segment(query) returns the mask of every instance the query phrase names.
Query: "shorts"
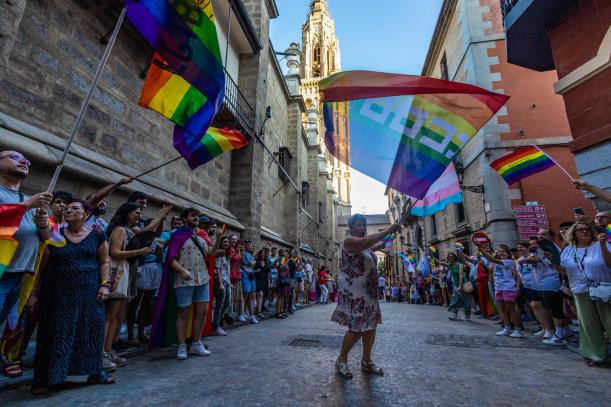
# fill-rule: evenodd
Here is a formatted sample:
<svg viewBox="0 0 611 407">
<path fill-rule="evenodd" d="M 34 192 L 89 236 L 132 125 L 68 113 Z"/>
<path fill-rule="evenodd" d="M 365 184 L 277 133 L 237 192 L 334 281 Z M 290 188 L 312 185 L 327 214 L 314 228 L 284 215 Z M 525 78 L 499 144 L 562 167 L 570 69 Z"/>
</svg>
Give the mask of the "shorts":
<svg viewBox="0 0 611 407">
<path fill-rule="evenodd" d="M 188 307 L 195 303 L 209 302 L 210 298 L 209 287 L 209 283 L 207 283 L 197 286 L 190 286 L 176 287 L 175 291 L 177 307 L 182 308 Z"/>
<path fill-rule="evenodd" d="M 558 291 L 541 291 L 543 305 L 545 309 L 549 310 L 553 317 L 557 319 L 565 319 L 565 315 L 563 309 L 563 299 L 562 294 Z"/>
<path fill-rule="evenodd" d="M 247 272 L 241 271 L 242 276 L 241 280 L 242 286 L 242 292 L 245 294 L 251 293 L 255 293 L 256 291 L 256 279 L 250 280 Z"/>
<path fill-rule="evenodd" d="M 531 289 L 529 288 L 523 287 L 523 294 L 526 299 L 530 302 L 539 302 L 542 300 L 541 293 L 540 291 Z"/>
<path fill-rule="evenodd" d="M 517 291 L 513 290 L 495 290 L 495 297 L 497 301 L 515 302 L 517 299 Z"/>
<path fill-rule="evenodd" d="M 289 284 L 290 288 L 295 288 L 296 286 L 296 282 L 295 278 L 290 278 L 289 280 Z"/>
<path fill-rule="evenodd" d="M 138 275 L 137 279 L 138 289 L 147 290 L 157 290 L 160 284 L 162 272 L 162 267 L 161 263 L 154 262 L 145 263 L 139 267 L 138 271 Z"/>
<path fill-rule="evenodd" d="M 277 285 L 278 275 L 278 271 L 273 271 L 272 269 L 271 274 L 271 281 L 269 287 L 270 288 L 275 288 Z"/>
<path fill-rule="evenodd" d="M 296 283 L 301 283 L 303 282 L 303 278 L 301 277 L 296 277 Z"/>
</svg>

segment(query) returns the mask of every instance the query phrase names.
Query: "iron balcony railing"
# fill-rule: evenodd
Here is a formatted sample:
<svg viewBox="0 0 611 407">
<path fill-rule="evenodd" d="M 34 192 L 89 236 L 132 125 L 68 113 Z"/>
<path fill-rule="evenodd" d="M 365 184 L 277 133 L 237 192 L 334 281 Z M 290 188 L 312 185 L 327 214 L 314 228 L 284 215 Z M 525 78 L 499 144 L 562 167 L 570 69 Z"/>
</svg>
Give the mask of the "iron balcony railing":
<svg viewBox="0 0 611 407">
<path fill-rule="evenodd" d="M 250 136 L 254 135 L 254 110 L 241 92 L 238 86 L 228 73 L 225 71 L 225 92 L 223 105 L 229 113 L 235 117 L 239 123 Z"/>
</svg>

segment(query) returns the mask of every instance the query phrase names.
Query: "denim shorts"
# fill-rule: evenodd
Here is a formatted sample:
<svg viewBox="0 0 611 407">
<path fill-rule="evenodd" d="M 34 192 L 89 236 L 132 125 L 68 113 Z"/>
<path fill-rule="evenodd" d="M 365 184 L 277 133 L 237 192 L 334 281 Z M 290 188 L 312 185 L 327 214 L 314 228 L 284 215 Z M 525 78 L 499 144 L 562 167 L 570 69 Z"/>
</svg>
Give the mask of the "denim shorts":
<svg viewBox="0 0 611 407">
<path fill-rule="evenodd" d="M 175 288 L 177 307 L 181 308 L 188 307 L 194 303 L 209 302 L 210 298 L 209 287 L 209 282 L 202 285 L 196 286 L 189 286 L 179 287 Z"/>
<path fill-rule="evenodd" d="M 248 275 L 249 274 L 243 271 L 241 273 L 242 292 L 245 294 L 251 293 L 255 293 L 256 291 L 256 280 L 254 279 L 250 280 Z"/>
</svg>

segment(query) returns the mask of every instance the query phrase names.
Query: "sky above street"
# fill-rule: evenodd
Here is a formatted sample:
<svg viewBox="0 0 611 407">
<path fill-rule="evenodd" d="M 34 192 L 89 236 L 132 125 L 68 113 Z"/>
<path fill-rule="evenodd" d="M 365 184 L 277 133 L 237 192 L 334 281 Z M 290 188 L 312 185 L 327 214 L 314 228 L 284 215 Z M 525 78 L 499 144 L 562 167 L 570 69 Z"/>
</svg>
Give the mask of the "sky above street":
<svg viewBox="0 0 611 407">
<path fill-rule="evenodd" d="M 335 26 L 340 45 L 342 69 L 347 70 L 363 69 L 376 71 L 419 75 L 426 55 L 442 0 L 352 0 L 328 0 L 330 12 L 335 22 Z M 276 0 L 280 16 L 272 21 L 270 30 L 272 43 L 277 51 L 284 51 L 292 41 L 301 43 L 301 28 L 306 19 L 309 8 L 310 0 Z M 352 213 L 383 213 L 388 209 L 384 185 L 354 170 L 351 170 L 352 192 Z"/>
</svg>

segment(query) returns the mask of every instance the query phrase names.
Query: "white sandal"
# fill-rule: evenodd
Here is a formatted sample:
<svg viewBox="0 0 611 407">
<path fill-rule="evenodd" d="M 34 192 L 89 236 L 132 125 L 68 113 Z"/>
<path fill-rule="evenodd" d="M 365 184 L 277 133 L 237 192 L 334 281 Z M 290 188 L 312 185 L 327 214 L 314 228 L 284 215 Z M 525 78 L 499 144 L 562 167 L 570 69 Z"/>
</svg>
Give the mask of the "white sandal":
<svg viewBox="0 0 611 407">
<path fill-rule="evenodd" d="M 354 377 L 353 376 L 347 364 L 348 363 L 340 362 L 339 361 L 338 359 L 335 363 L 335 367 L 336 373 L 337 373 L 348 379 L 352 379 Z"/>
<path fill-rule="evenodd" d="M 374 361 L 367 361 L 361 360 L 361 370 L 366 373 L 369 373 L 382 376 L 384 375 L 384 372 L 382 368 L 376 366 L 373 362 Z"/>
</svg>

